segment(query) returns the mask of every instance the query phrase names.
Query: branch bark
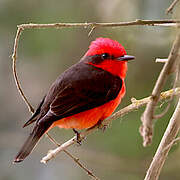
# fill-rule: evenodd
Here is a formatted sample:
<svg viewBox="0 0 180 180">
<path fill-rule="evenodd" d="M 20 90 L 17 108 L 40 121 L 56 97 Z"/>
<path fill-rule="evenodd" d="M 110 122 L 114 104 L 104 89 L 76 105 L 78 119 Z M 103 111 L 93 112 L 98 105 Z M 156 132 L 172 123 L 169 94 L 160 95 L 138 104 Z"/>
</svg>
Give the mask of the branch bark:
<svg viewBox="0 0 180 180">
<path fill-rule="evenodd" d="M 100 128 L 101 128 L 110 124 L 112 120 L 116 119 L 123 116 L 128 113 L 132 111 L 136 110 L 141 107 L 146 105 L 150 101 L 152 97 L 151 96 L 140 100 L 137 100 L 133 98 L 132 102 L 133 103 L 115 113 L 111 116 L 103 121 Z M 53 150 L 50 150 L 46 156 L 42 158 L 41 162 L 46 164 L 49 160 L 53 159 L 56 155 L 62 151 L 66 150 L 68 147 L 76 143 L 76 136 L 75 136 L 69 140 L 68 141 L 64 143 L 60 146 Z M 169 90 L 160 94 L 160 101 L 165 100 L 171 97 L 173 93 L 175 95 L 180 95 L 180 87 L 178 88 Z M 86 136 L 92 133 L 100 127 L 96 126 L 92 128 L 85 131 L 81 133 L 80 134 L 80 139 L 78 140 L 83 140 Z"/>
<path fill-rule="evenodd" d="M 12 57 L 13 62 L 12 65 L 13 75 L 16 85 L 17 88 L 22 98 L 26 104 L 28 108 L 31 113 L 34 113 L 34 109 L 31 105 L 24 93 L 21 87 L 20 82 L 19 82 L 17 73 L 16 69 L 17 53 L 18 46 L 20 37 L 21 34 L 24 29 L 22 28 L 18 28 L 15 39 L 13 52 Z"/>
<path fill-rule="evenodd" d="M 76 157 L 70 153 L 66 150 L 64 150 L 64 153 L 68 155 L 76 164 L 86 172 L 89 176 L 95 180 L 100 180 L 96 175 L 81 163 L 79 158 Z M 53 138 L 48 134 L 50 133 L 46 133 L 46 134 L 50 141 L 58 147 L 61 145 Z"/>
<path fill-rule="evenodd" d="M 155 110 L 155 108 L 159 100 L 160 94 L 163 87 L 170 73 L 174 72 L 175 66 L 179 60 L 178 55 L 179 57 L 180 49 L 180 34 L 178 34 L 175 40 L 168 58 L 168 60 L 165 64 L 160 74 L 152 92 L 152 98 L 149 103 L 148 103 L 144 112 L 142 116 L 141 117 L 142 124 L 140 128 L 140 133 L 143 138 L 143 145 L 146 146 L 150 144 L 151 144 L 153 135 L 153 119 L 155 118 L 154 114 Z"/>
<path fill-rule="evenodd" d="M 174 8 L 178 2 L 180 0 L 174 0 L 171 5 L 170 5 L 166 11 L 166 14 L 172 13 L 172 12 Z"/>
<path fill-rule="evenodd" d="M 134 21 L 124 22 L 106 23 L 95 23 L 97 22 L 91 23 L 93 22 L 89 23 L 61 23 L 43 24 L 35 24 L 33 23 L 17 25 L 19 26 L 17 27 L 23 29 L 21 30 L 27 29 L 31 29 L 48 28 L 80 28 L 78 27 L 91 28 L 108 27 L 113 27 L 128 26 L 141 25 L 158 26 L 178 26 L 180 22 L 180 20 L 168 20 L 170 19 L 164 20 L 144 20 L 138 19 Z"/>
<path fill-rule="evenodd" d="M 164 134 L 159 146 L 151 164 L 148 170 L 144 180 L 158 180 L 160 173 L 165 161 L 169 151 L 171 148 L 173 144 L 174 140 L 178 133 L 180 128 L 180 98 L 177 105 L 177 106 L 173 115 L 170 120 L 169 124 Z"/>
</svg>

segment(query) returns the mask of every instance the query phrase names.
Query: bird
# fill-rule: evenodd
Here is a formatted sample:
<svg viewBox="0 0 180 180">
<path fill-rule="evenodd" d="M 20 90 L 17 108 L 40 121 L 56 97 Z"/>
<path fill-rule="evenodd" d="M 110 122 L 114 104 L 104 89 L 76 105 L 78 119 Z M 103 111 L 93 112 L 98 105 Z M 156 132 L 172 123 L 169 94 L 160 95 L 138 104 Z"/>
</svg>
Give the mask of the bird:
<svg viewBox="0 0 180 180">
<path fill-rule="evenodd" d="M 35 124 L 30 134 L 20 150 L 15 157 L 14 163 L 22 162 L 32 151 L 42 136 L 54 127 L 59 126 L 57 127 L 68 129 L 73 129 L 77 134 L 79 130 L 91 128 L 96 125 L 101 123 L 106 118 L 112 114 L 120 103 L 125 93 L 125 79 L 127 68 L 127 61 L 135 59 L 135 57 L 127 54 L 125 49 L 118 41 L 108 38 L 100 37 L 92 41 L 87 51 L 80 61 L 73 65 L 62 73 L 57 78 L 51 86 L 49 90 L 40 103 L 32 117 L 25 123 L 23 128 L 33 123 Z"/>
</svg>

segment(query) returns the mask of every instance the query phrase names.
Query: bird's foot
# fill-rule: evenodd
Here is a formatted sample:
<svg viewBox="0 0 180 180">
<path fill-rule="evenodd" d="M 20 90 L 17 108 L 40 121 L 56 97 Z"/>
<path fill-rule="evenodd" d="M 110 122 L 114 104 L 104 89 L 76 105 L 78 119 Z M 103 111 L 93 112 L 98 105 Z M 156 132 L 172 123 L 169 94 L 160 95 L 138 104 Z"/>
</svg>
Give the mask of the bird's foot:
<svg viewBox="0 0 180 180">
<path fill-rule="evenodd" d="M 103 131 L 103 132 L 107 129 L 108 125 L 104 125 L 103 126 L 102 121 L 100 121 L 97 123 L 98 129 L 99 129 Z"/>
<path fill-rule="evenodd" d="M 97 128 L 103 131 L 104 133 L 106 129 L 107 129 L 108 125 L 101 125 Z"/>
<path fill-rule="evenodd" d="M 76 142 L 79 144 L 77 145 L 81 145 L 82 140 L 80 136 L 80 133 L 74 128 L 73 127 L 73 131 L 76 135 Z"/>
</svg>

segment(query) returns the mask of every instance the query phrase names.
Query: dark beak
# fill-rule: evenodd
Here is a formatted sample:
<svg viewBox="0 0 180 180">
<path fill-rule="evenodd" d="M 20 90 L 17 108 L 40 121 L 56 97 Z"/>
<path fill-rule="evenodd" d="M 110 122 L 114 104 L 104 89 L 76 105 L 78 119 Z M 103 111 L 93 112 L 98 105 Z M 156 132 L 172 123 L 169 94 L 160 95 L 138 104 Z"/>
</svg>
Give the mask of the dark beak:
<svg viewBox="0 0 180 180">
<path fill-rule="evenodd" d="M 126 55 L 116 58 L 117 60 L 122 61 L 127 61 L 135 59 L 135 56 L 127 55 Z"/>
</svg>

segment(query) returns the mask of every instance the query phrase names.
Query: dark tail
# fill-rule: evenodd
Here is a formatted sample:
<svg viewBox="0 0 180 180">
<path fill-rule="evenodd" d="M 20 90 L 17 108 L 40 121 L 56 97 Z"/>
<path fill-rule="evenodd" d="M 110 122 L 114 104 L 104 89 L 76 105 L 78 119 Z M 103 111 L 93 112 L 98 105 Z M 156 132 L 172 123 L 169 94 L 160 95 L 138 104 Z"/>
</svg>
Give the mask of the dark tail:
<svg viewBox="0 0 180 180">
<path fill-rule="evenodd" d="M 46 124 L 36 124 L 33 130 L 29 136 L 20 150 L 16 156 L 14 160 L 14 163 L 18 163 L 23 161 L 31 152 L 34 148 L 35 146 L 42 136 L 48 129 L 51 125 L 53 123 L 47 123 L 49 124 L 44 125 Z"/>
</svg>

